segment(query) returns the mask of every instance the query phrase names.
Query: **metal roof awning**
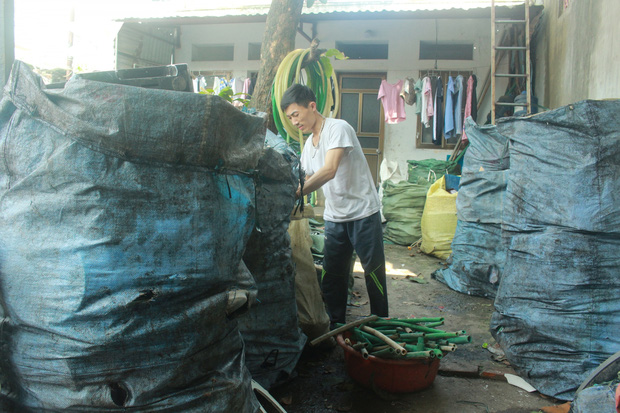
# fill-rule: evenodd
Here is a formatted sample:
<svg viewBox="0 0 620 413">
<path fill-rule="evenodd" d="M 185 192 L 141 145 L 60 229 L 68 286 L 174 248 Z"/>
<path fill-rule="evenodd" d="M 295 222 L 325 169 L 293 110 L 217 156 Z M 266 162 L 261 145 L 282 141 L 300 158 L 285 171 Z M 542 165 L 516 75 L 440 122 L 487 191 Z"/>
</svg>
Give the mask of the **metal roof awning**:
<svg viewBox="0 0 620 413">
<path fill-rule="evenodd" d="M 402 0 L 398 1 L 384 0 L 361 1 L 357 0 L 327 0 L 325 4 L 316 0 L 311 8 L 304 6 L 302 13 L 302 22 L 314 22 L 322 20 L 346 19 L 445 18 L 490 18 L 491 0 Z M 224 4 L 218 2 L 202 0 L 164 1 L 152 3 L 117 20 L 127 22 L 163 22 L 177 24 L 219 23 L 265 21 L 272 1 L 266 0 L 229 0 Z M 513 8 L 524 4 L 524 0 L 496 0 L 496 7 L 508 15 Z M 535 3 L 541 3 L 541 0 L 536 0 Z"/>
</svg>

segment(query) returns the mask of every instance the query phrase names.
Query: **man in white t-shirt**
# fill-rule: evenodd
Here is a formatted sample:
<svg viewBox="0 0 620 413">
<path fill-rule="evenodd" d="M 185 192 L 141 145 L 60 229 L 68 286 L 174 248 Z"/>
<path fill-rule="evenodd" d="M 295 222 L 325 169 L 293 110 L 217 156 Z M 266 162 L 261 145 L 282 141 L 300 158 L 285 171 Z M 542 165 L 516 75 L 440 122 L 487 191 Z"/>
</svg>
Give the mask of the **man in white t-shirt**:
<svg viewBox="0 0 620 413">
<path fill-rule="evenodd" d="M 299 187 L 296 196 L 301 197 L 322 188 L 326 198 L 324 215 L 325 225 L 325 240 L 323 270 L 321 278 L 321 287 L 332 325 L 345 322 L 348 290 L 348 279 L 353 251 L 357 253 L 365 272 L 366 286 L 371 306 L 371 313 L 383 317 L 388 317 L 388 304 L 385 269 L 385 261 L 380 213 L 380 201 L 366 160 L 354 129 L 344 120 L 323 117 L 317 110 L 315 93 L 309 88 L 295 83 L 284 94 L 281 101 L 281 107 L 291 122 L 305 134 L 311 133 L 302 150 L 301 163 L 306 175 L 302 195 Z"/>
</svg>

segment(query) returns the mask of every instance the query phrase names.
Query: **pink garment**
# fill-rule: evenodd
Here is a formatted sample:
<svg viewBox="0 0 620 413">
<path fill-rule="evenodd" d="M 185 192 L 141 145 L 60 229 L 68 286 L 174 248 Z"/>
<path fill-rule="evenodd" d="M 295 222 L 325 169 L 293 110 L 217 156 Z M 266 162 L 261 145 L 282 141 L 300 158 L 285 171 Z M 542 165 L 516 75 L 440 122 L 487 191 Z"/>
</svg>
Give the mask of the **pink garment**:
<svg viewBox="0 0 620 413">
<path fill-rule="evenodd" d="M 463 122 L 465 122 L 466 119 L 471 116 L 472 103 L 473 87 L 474 79 L 473 81 L 473 76 L 470 76 L 467 83 L 467 87 L 466 102 L 464 111 Z M 464 125 L 465 123 L 463 123 L 463 131 L 461 140 L 464 144 L 468 144 L 468 139 L 465 130 Z"/>
<path fill-rule="evenodd" d="M 432 117 L 434 113 L 433 104 L 432 88 L 431 81 L 429 77 L 423 77 L 422 98 L 422 102 L 421 121 L 426 128 L 430 127 L 430 117 Z"/>
<path fill-rule="evenodd" d="M 392 85 L 385 80 L 382 80 L 378 95 L 378 99 L 381 99 L 384 110 L 384 114 L 385 122 L 392 124 L 398 123 L 406 119 L 406 115 L 404 105 L 404 100 L 400 93 L 402 89 L 403 80 L 399 80 L 396 84 Z"/>
<path fill-rule="evenodd" d="M 250 99 L 249 92 L 250 87 L 251 83 L 251 79 L 250 78 L 246 78 L 243 84 L 243 86 L 242 93 L 245 94 L 241 96 L 245 99 Z"/>
</svg>

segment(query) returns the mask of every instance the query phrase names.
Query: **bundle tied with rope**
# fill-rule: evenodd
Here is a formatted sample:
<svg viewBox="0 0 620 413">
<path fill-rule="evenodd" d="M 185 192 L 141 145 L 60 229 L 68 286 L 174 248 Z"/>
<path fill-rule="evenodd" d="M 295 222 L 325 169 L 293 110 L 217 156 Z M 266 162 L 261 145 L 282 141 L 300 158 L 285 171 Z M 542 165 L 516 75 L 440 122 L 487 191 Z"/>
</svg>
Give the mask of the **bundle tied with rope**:
<svg viewBox="0 0 620 413">
<path fill-rule="evenodd" d="M 291 139 L 299 144 L 299 151 L 303 151 L 304 141 L 304 135 L 287 117 L 280 107 L 282 97 L 287 89 L 294 83 L 301 83 L 305 80 L 306 85 L 315 92 L 317 109 L 323 117 L 333 117 L 338 113 L 340 104 L 337 78 L 329 59 L 330 55 L 339 58 L 344 58 L 342 54 L 336 50 L 323 51 L 318 49 L 319 41 L 314 39 L 309 49 L 298 49 L 291 52 L 286 56 L 278 67 L 272 88 L 272 110 L 275 124 L 280 135 L 286 139 L 287 143 L 291 145 Z M 299 209 L 303 214 L 303 197 L 301 197 L 293 214 Z M 304 180 L 300 169 L 300 182 L 302 193 Z M 302 75 L 305 70 L 305 77 Z"/>
<path fill-rule="evenodd" d="M 337 79 L 329 58 L 331 56 L 338 56 L 343 54 L 335 50 L 322 51 L 318 49 L 318 40 L 314 39 L 309 49 L 298 49 L 291 52 L 284 58 L 277 70 L 272 89 L 272 102 L 274 121 L 279 133 L 290 144 L 292 139 L 300 144 L 300 150 L 303 150 L 304 136 L 301 131 L 292 124 L 280 107 L 282 97 L 287 88 L 294 83 L 305 83 L 316 95 L 317 110 L 325 117 L 333 117 L 338 113 L 340 104 Z M 302 74 L 305 70 L 305 78 Z"/>
</svg>

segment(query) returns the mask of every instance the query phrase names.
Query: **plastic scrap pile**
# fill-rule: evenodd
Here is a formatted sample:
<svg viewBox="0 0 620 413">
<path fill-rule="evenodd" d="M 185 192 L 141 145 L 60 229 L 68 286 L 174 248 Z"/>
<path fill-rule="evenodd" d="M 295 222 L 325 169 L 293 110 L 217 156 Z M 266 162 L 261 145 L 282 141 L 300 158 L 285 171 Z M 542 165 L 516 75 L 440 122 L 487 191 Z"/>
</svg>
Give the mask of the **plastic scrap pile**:
<svg viewBox="0 0 620 413">
<path fill-rule="evenodd" d="M 508 139 L 499 133 L 495 126 L 477 126 L 472 119 L 468 117 L 465 127 L 469 141 L 469 145 L 465 154 L 459 190 L 456 202 L 458 221 L 451 248 L 450 264 L 448 268 L 438 270 L 432 275 L 455 290 L 463 293 L 494 298 L 498 287 L 506 258 L 505 248 L 502 244 L 502 233 L 501 228 L 503 204 L 506 191 L 506 183 L 509 164 Z"/>
<path fill-rule="evenodd" d="M 350 336 L 344 342 L 361 353 L 364 358 L 371 356 L 393 359 L 402 359 L 423 358 L 427 359 L 442 358 L 445 354 L 456 350 L 457 344 L 471 343 L 471 337 L 464 331 L 448 332 L 436 328 L 444 323 L 444 317 L 433 317 L 429 318 L 421 318 L 401 319 L 397 318 L 385 319 L 380 318 L 374 321 L 369 321 L 359 326 L 347 330 Z"/>
<path fill-rule="evenodd" d="M 258 168 L 260 184 L 256 188 L 256 220 L 257 224 L 248 241 L 243 259 L 256 282 L 258 291 L 258 301 L 248 312 L 238 319 L 239 325 L 245 344 L 246 363 L 254 379 L 264 387 L 269 388 L 290 378 L 300 356 L 307 338 L 300 330 L 296 301 L 295 274 L 291 253 L 291 240 L 288 233 L 290 218 L 295 202 L 294 194 L 298 184 L 299 160 L 283 139 L 268 131 L 263 154 L 259 161 Z"/>
<path fill-rule="evenodd" d="M 110 411 L 257 412 L 260 407 L 251 389 L 251 378 L 244 361 L 244 346 L 235 317 L 253 304 L 256 293 L 254 281 L 241 259 L 254 226 L 255 170 L 260 157 L 265 134 L 265 119 L 244 114 L 218 97 L 103 83 L 73 77 L 63 89 L 48 90 L 26 65 L 16 62 L 0 103 L 0 139 L 3 149 L 0 171 L 0 254 L 2 258 L 0 293 L 4 319 L 0 338 L 3 351 L 1 372 L 7 376 L 2 383 L 0 399 L 14 411 Z"/>
<path fill-rule="evenodd" d="M 498 132 L 510 138 L 510 163 L 502 223 L 502 236 L 507 256 L 504 270 L 495 301 L 496 310 L 491 321 L 492 332 L 516 370 L 542 393 L 561 399 L 571 399 L 576 389 L 589 373 L 610 356 L 620 350 L 620 276 L 620 156 L 620 100 L 607 101 L 584 101 L 526 118 L 510 118 L 498 124 Z"/>
<path fill-rule="evenodd" d="M 436 272 L 437 277 L 458 291 L 495 297 L 495 312 L 491 321 L 491 331 L 517 372 L 542 393 L 564 400 L 572 399 L 577 388 L 589 373 L 611 355 L 620 350 L 620 336 L 616 333 L 620 320 L 620 202 L 620 157 L 620 100 L 605 101 L 584 101 L 529 117 L 501 119 L 496 126 L 477 127 L 469 122 L 467 129 L 472 151 L 466 156 L 460 191 L 457 200 L 459 224 L 453 245 L 451 268 Z M 508 154 L 505 150 L 504 138 L 509 140 Z"/>
</svg>

